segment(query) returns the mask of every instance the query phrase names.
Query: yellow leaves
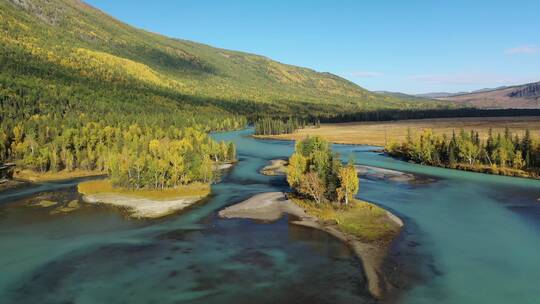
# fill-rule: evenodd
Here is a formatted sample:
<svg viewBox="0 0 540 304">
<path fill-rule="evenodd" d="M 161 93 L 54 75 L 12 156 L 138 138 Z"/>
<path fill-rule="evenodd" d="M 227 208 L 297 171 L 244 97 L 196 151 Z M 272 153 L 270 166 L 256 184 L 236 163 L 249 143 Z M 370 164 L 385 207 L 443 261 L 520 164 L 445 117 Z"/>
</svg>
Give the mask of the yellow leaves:
<svg viewBox="0 0 540 304">
<path fill-rule="evenodd" d="M 278 81 L 285 83 L 289 83 L 290 82 L 294 83 L 298 83 L 306 81 L 307 79 L 303 74 L 299 72 L 297 68 L 288 68 L 289 66 L 272 61 L 268 60 L 267 63 L 268 72 L 276 77 Z"/>
<path fill-rule="evenodd" d="M 160 148 L 160 141 L 156 139 L 154 139 L 149 142 L 149 150 L 153 155 L 157 155 Z"/>
<path fill-rule="evenodd" d="M 341 186 L 337 189 L 338 195 L 338 199 L 341 201 L 345 200 L 346 203 L 353 199 L 354 195 L 358 192 L 359 188 L 359 180 L 356 171 L 355 166 L 351 165 L 339 168 L 339 175 L 338 175 L 340 182 Z"/>
<path fill-rule="evenodd" d="M 425 128 L 424 130 L 423 128 L 421 135 L 423 138 L 428 140 L 432 138 L 433 136 L 433 132 L 431 128 Z"/>
<path fill-rule="evenodd" d="M 163 77 L 146 65 L 132 60 L 116 56 L 108 53 L 81 48 L 76 48 L 69 58 L 63 61 L 64 65 L 80 69 L 83 74 L 88 76 L 97 75 L 103 77 L 107 80 L 126 80 L 130 78 L 157 85 L 161 86 L 170 87 L 172 82 Z"/>
<path fill-rule="evenodd" d="M 287 171 L 287 181 L 290 186 L 294 188 L 299 185 L 302 177 L 306 169 L 307 163 L 307 159 L 302 155 L 298 152 L 295 152 L 289 159 L 289 165 Z"/>
<path fill-rule="evenodd" d="M 15 143 L 23 142 L 22 141 L 22 139 L 24 135 L 24 130 L 22 126 L 22 125 L 19 124 L 13 128 L 14 139 Z"/>
</svg>

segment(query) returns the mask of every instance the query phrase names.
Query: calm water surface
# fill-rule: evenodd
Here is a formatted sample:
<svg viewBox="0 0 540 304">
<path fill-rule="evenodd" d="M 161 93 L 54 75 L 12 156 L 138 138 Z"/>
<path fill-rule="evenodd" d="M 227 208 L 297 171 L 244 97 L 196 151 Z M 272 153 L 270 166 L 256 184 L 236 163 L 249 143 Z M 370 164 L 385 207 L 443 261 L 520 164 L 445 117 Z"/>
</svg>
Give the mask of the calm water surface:
<svg viewBox="0 0 540 304">
<path fill-rule="evenodd" d="M 64 204 L 79 197 L 75 189 L 76 182 L 51 183 L 0 193 L 0 303 L 377 303 L 368 294 L 360 263 L 345 246 L 324 233 L 290 225 L 287 218 L 268 225 L 247 220 L 221 220 L 215 214 L 223 207 L 243 200 L 257 193 L 286 189 L 283 179 L 259 175 L 258 171 L 270 159 L 289 156 L 293 149 L 293 143 L 250 139 L 248 130 L 213 135 L 217 139 L 231 140 L 237 143 L 240 163 L 226 174 L 222 182 L 213 186 L 213 194 L 209 199 L 185 212 L 158 220 L 132 220 L 113 208 L 87 205 L 69 215 L 51 214 L 55 207 L 47 208 L 32 206 L 34 202 L 46 199 Z M 369 151 L 370 147 L 334 145 L 345 159 L 353 152 L 358 163 L 406 171 L 429 176 L 437 181 L 426 185 L 407 185 L 378 180 L 361 179 L 360 198 L 372 201 L 393 211 L 405 220 L 406 228 L 390 254 L 388 268 L 401 292 L 397 303 L 539 303 L 538 288 L 540 275 L 540 181 L 477 174 L 408 164 Z"/>
</svg>

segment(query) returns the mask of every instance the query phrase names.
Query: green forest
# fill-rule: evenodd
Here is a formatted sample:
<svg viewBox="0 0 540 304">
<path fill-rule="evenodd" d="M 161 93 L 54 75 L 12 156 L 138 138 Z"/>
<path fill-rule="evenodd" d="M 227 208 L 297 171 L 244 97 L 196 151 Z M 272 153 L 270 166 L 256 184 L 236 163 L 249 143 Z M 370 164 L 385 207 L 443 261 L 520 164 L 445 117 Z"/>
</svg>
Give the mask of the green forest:
<svg viewBox="0 0 540 304">
<path fill-rule="evenodd" d="M 261 56 L 215 48 L 194 42 L 170 38 L 131 27 L 80 1 L 60 0 L 40 0 L 12 1 L 0 0 L 0 162 L 16 162 L 17 168 L 41 172 L 69 172 L 77 170 L 108 172 L 117 185 L 132 188 L 165 188 L 196 181 L 209 182 L 212 178 L 212 169 L 217 163 L 235 160 L 235 147 L 231 144 L 213 142 L 207 132 L 239 129 L 261 117 L 277 116 L 281 117 L 317 115 L 382 108 L 433 108 L 448 107 L 446 102 L 411 101 L 372 93 L 338 76 L 280 63 Z M 292 118 L 284 127 L 291 131 L 299 126 Z"/>
<path fill-rule="evenodd" d="M 298 141 L 295 146 L 295 151 L 289 159 L 289 164 L 287 168 L 287 181 L 294 192 L 299 195 L 320 204 L 329 203 L 339 203 L 347 205 L 354 197 L 359 189 L 359 181 L 352 159 L 345 167 L 341 162 L 339 155 L 332 151 L 328 142 L 320 137 L 309 137 L 305 139 Z"/>
<path fill-rule="evenodd" d="M 319 120 L 315 120 L 315 123 L 306 122 L 306 120 L 290 117 L 287 119 L 273 118 L 269 117 L 265 117 L 260 119 L 255 122 L 254 127 L 254 135 L 270 135 L 289 134 L 294 132 L 298 129 L 306 127 L 308 125 L 312 125 L 319 128 L 320 124 Z"/>
<path fill-rule="evenodd" d="M 16 161 L 19 167 L 40 172 L 52 172 L 82 170 L 108 173 L 115 185 L 133 189 L 150 188 L 162 189 L 197 182 L 211 183 L 216 164 L 231 162 L 236 159 L 236 149 L 232 143 L 216 142 L 209 138 L 206 132 L 192 128 L 179 129 L 174 127 L 164 128 L 143 126 L 136 124 L 123 127 L 115 127 L 94 122 L 81 123 L 77 125 L 63 125 L 56 127 L 49 124 L 49 120 L 44 116 L 34 115 L 26 122 L 15 125 L 7 135 L 3 130 L 0 134 L 2 141 L 0 146 L 3 159 Z"/>
<path fill-rule="evenodd" d="M 460 130 L 457 135 L 454 131 L 451 136 L 444 135 L 440 136 L 434 135 L 429 129 L 414 135 L 409 129 L 406 141 L 402 144 L 392 143 L 386 149 L 389 154 L 422 164 L 504 175 L 519 176 L 530 176 L 537 177 L 540 169 L 540 143 L 532 139 L 528 130 L 522 135 L 512 133 L 507 127 L 504 133 L 493 134 L 490 129 L 486 139 L 482 140 L 476 130 L 468 131 Z"/>
</svg>

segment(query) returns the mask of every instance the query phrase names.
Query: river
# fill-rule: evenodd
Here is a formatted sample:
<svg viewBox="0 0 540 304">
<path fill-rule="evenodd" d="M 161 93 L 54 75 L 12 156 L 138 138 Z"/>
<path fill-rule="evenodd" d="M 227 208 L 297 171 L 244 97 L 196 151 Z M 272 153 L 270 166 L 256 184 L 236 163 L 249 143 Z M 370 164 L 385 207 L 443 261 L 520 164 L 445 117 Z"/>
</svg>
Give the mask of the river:
<svg viewBox="0 0 540 304">
<path fill-rule="evenodd" d="M 360 262 L 345 245 L 322 232 L 290 225 L 286 217 L 274 223 L 260 223 L 248 220 L 225 220 L 217 217 L 217 212 L 225 206 L 241 201 L 257 193 L 287 189 L 283 178 L 263 176 L 257 172 L 268 160 L 289 156 L 295 146 L 291 142 L 255 140 L 249 137 L 251 130 L 213 134 L 216 139 L 234 141 L 237 145 L 240 162 L 224 175 L 222 182 L 213 186 L 212 195 L 205 201 L 179 214 L 156 220 L 133 220 L 112 207 L 87 205 L 69 214 L 50 214 L 55 209 L 32 206 L 33 202 L 46 199 L 63 203 L 78 198 L 75 181 L 42 184 L 0 193 L 0 298 L 2 303 L 332 303 L 377 303 L 368 293 Z M 433 183 L 412 185 L 374 179 L 361 179 L 359 197 L 389 209 L 405 221 L 406 227 L 390 252 L 387 270 L 392 272 L 400 295 L 392 301 L 400 303 L 538 303 L 538 284 L 540 277 L 540 181 L 488 175 L 422 166 L 399 161 L 370 151 L 370 146 L 333 145 L 345 160 L 353 152 L 357 163 L 405 171 L 432 177 Z"/>
</svg>

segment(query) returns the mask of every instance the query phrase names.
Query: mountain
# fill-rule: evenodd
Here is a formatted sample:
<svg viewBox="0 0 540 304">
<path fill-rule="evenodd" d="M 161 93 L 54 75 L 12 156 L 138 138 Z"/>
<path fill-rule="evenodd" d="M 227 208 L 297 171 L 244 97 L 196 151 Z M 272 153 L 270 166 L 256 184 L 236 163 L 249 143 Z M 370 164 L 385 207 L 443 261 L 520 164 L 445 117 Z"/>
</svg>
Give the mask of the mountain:
<svg viewBox="0 0 540 304">
<path fill-rule="evenodd" d="M 457 95 L 469 93 L 467 92 L 452 93 L 446 92 L 429 92 L 431 93 L 414 94 L 413 96 L 424 98 L 429 98 L 433 99 L 449 97 Z"/>
<path fill-rule="evenodd" d="M 466 91 L 454 93 L 444 92 L 434 92 L 418 94 L 414 94 L 413 96 L 426 98 L 435 99 L 444 99 L 448 97 L 452 97 L 456 96 L 461 95 L 476 93 L 480 93 L 492 91 L 507 88 L 507 86 L 499 86 L 501 87 L 493 88 L 485 88 L 477 90 L 471 91 Z"/>
<path fill-rule="evenodd" d="M 173 111 L 185 116 L 188 121 L 195 120 L 203 114 L 218 117 L 229 115 L 244 115 L 250 117 L 257 115 L 329 115 L 379 109 L 405 109 L 447 107 L 449 103 L 444 101 L 414 100 L 397 96 L 375 94 L 335 75 L 281 63 L 262 56 L 217 48 L 195 42 L 171 38 L 132 27 L 83 2 L 74 0 L 0 0 L 0 99 L 24 100 L 24 116 L 33 113 L 46 113 L 53 107 L 64 113 L 82 113 L 100 118 L 118 112 L 135 117 L 140 112 L 167 115 Z M 21 115 L 21 104 L 9 103 L 11 110 Z"/>
<path fill-rule="evenodd" d="M 406 100 L 415 101 L 424 101 L 424 102 L 430 99 L 434 99 L 436 98 L 428 97 L 423 97 L 419 95 L 415 95 L 398 92 L 386 91 L 374 91 L 374 93 L 375 93 L 386 96 L 394 97 Z"/>
<path fill-rule="evenodd" d="M 442 99 L 447 100 L 467 105 L 483 108 L 519 108 L 526 109 L 531 108 L 536 109 L 540 108 L 540 82 L 514 86 L 506 86 L 493 89 L 484 89 L 469 93 L 450 96 L 439 98 Z"/>
</svg>

